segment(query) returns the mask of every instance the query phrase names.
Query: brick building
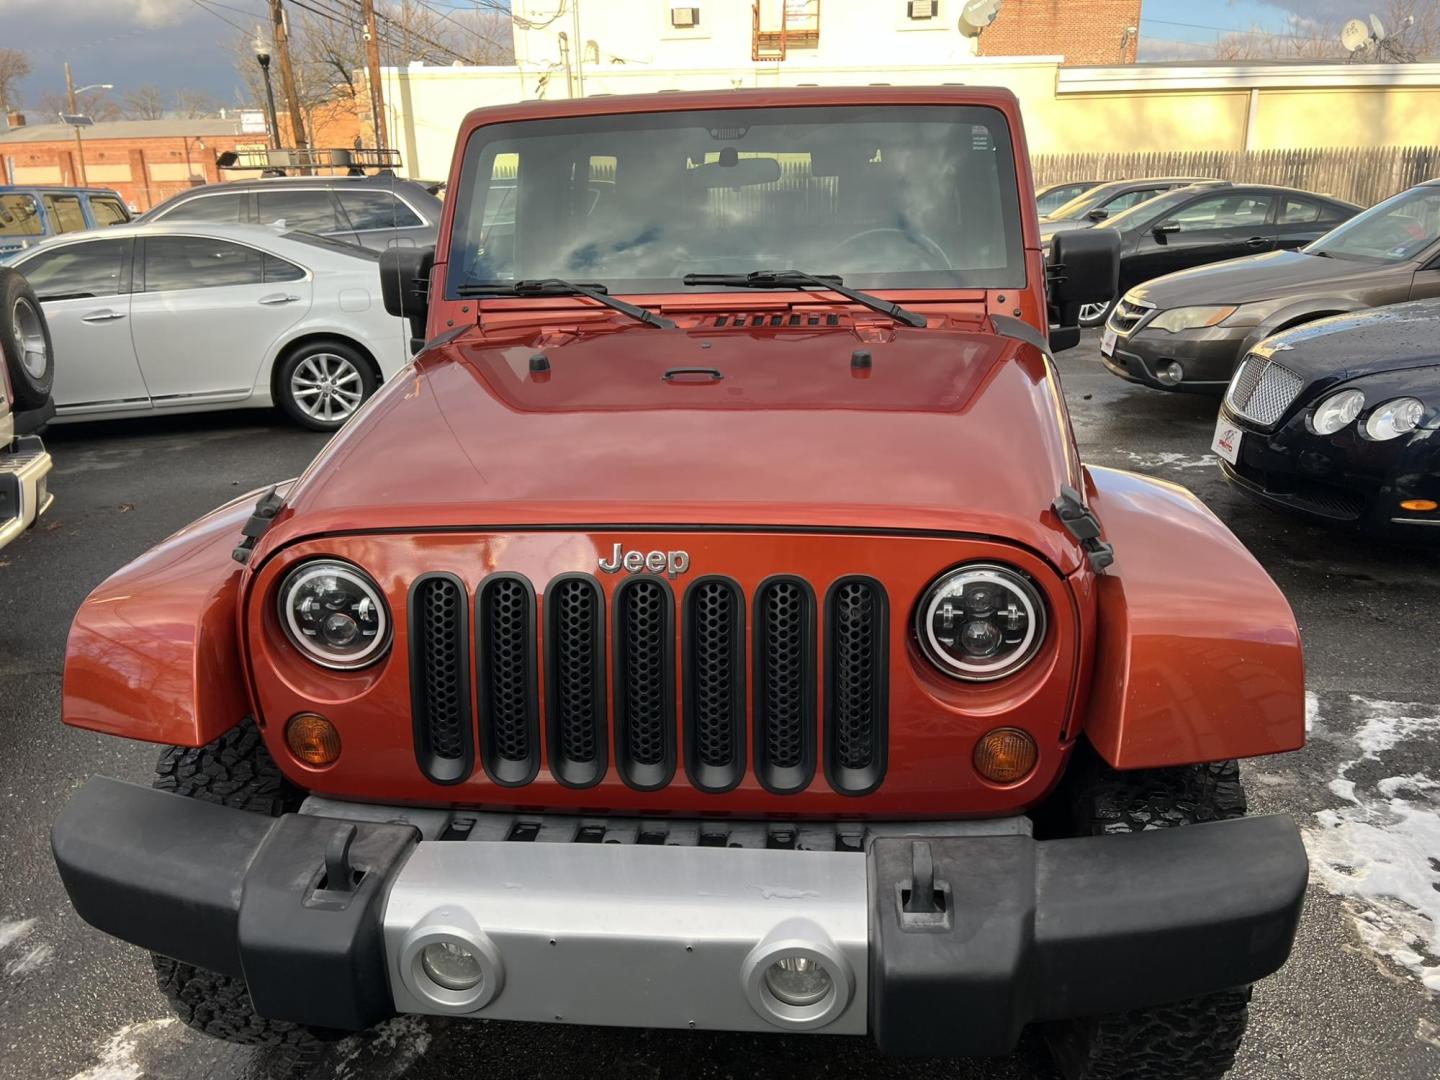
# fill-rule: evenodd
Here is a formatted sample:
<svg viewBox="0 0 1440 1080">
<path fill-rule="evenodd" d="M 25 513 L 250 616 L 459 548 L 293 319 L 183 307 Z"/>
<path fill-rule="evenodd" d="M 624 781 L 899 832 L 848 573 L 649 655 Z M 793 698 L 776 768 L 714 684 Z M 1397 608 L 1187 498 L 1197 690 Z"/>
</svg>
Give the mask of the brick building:
<svg viewBox="0 0 1440 1080">
<path fill-rule="evenodd" d="M 1003 0 L 996 20 L 979 38 L 979 55 L 987 56 L 1063 55 L 1065 65 L 1108 65 L 1136 62 L 1142 0 Z"/>
</svg>

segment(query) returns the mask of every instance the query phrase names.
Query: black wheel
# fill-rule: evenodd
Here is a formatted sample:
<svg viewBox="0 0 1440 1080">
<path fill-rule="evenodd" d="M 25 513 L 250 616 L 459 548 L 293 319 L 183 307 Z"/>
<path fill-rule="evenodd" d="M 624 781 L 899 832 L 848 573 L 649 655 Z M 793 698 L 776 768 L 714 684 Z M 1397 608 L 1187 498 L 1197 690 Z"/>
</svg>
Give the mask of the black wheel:
<svg viewBox="0 0 1440 1080">
<path fill-rule="evenodd" d="M 1081 305 L 1078 314 L 1078 322 L 1081 327 L 1092 328 L 1104 325 L 1115 306 L 1115 300 L 1107 302 L 1094 303 Z"/>
<path fill-rule="evenodd" d="M 16 271 L 0 266 L 0 353 L 13 390 L 16 410 L 25 411 L 44 407 L 50 399 L 54 376 L 53 347 L 48 326 L 39 301 L 22 275 Z"/>
<path fill-rule="evenodd" d="M 301 425 L 319 431 L 336 431 L 374 394 L 378 384 L 372 365 L 356 348 L 340 341 L 319 341 L 303 345 L 289 353 L 281 363 L 275 382 L 276 401 L 287 415 Z"/>
<path fill-rule="evenodd" d="M 332 1033 L 288 1022 L 265 1019 L 254 1013 L 244 978 L 211 971 L 151 953 L 159 988 L 178 1017 L 187 1025 L 207 1035 L 238 1044 L 272 1048 L 269 1072 L 298 1080 L 309 1072 Z M 177 794 L 272 817 L 297 809 L 304 795 L 286 781 L 266 749 L 254 721 L 248 719 L 202 748 L 169 747 L 161 753 L 153 786 Z"/>
<path fill-rule="evenodd" d="M 1162 1006 L 1044 1025 L 1042 1030 L 1058 1067 L 1067 1080 L 1214 1080 L 1225 1075 L 1232 1066 L 1246 1028 L 1250 988 L 1246 986 Z M 1047 834 L 1077 836 L 1134 832 L 1242 817 L 1247 811 L 1237 761 L 1124 773 L 1110 769 L 1086 746 L 1080 747 L 1042 823 Z"/>
</svg>

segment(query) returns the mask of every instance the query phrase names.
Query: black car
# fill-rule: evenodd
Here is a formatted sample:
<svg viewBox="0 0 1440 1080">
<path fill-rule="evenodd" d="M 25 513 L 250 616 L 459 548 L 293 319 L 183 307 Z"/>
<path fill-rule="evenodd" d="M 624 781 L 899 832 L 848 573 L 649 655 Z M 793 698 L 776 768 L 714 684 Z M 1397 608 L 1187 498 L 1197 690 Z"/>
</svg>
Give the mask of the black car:
<svg viewBox="0 0 1440 1080">
<path fill-rule="evenodd" d="M 1294 250 L 1317 239 L 1362 209 L 1349 202 L 1296 189 L 1264 185 L 1228 185 L 1219 189 L 1207 185 L 1183 188 L 1164 194 L 1105 221 L 1103 226 L 1121 233 L 1120 297 L 1137 284 L 1193 267 L 1275 250 Z M 1106 320 L 1115 301 L 1107 305 L 1092 305 L 1081 312 L 1081 325 L 1094 326 Z"/>
<path fill-rule="evenodd" d="M 283 220 L 288 228 L 316 233 L 377 250 L 401 244 L 408 246 L 430 246 L 435 243 L 443 202 L 422 183 L 384 174 L 347 176 L 281 176 L 224 182 L 187 190 L 157 205 L 139 219 L 143 223 L 269 223 Z"/>
<path fill-rule="evenodd" d="M 1063 182 L 1047 185 L 1036 191 L 1037 211 L 1043 217 L 1050 214 L 1065 204 L 1103 183 L 1100 179 Z"/>
<path fill-rule="evenodd" d="M 1115 181 L 1098 184 L 1041 218 L 1041 240 L 1046 243 L 1057 232 L 1091 227 L 1169 191 L 1198 184 L 1225 184 L 1229 182 L 1191 177 L 1172 177 Z"/>
<path fill-rule="evenodd" d="M 1268 505 L 1372 533 L 1440 543 L 1440 301 L 1424 300 L 1332 317 L 1289 330 L 1259 343 L 1237 370 L 1222 404 L 1212 447 L 1227 479 L 1243 492 Z"/>
</svg>

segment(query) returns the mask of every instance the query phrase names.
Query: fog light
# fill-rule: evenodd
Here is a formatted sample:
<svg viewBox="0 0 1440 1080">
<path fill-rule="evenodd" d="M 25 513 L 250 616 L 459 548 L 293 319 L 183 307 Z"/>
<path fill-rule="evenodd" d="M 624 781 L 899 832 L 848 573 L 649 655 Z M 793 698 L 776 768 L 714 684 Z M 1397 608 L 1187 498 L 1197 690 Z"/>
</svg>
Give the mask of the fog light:
<svg viewBox="0 0 1440 1080">
<path fill-rule="evenodd" d="M 974 767 L 983 778 L 994 783 L 1005 784 L 1018 782 L 1030 774 L 1037 762 L 1038 752 L 1035 742 L 1029 734 L 1016 728 L 1000 728 L 987 733 L 977 744 L 973 757 Z"/>
<path fill-rule="evenodd" d="M 825 998 L 831 991 L 833 983 L 830 975 L 817 959 L 804 956 L 790 956 L 771 964 L 765 974 L 765 986 L 774 997 L 785 1004 L 798 1007 L 813 1005 Z"/>
<path fill-rule="evenodd" d="M 436 941 L 425 946 L 421 955 L 421 964 L 426 976 L 442 988 L 455 991 L 465 991 L 479 986 L 485 973 L 477 956 L 465 945 L 452 941 Z"/>
<path fill-rule="evenodd" d="M 1184 370 L 1182 364 L 1177 361 L 1171 361 L 1160 366 L 1156 372 L 1156 378 L 1163 386 L 1176 386 L 1184 379 Z"/>
<path fill-rule="evenodd" d="M 340 755 L 341 745 L 339 734 L 330 722 L 320 715 L 307 713 L 295 716 L 287 724 L 285 732 L 287 746 L 294 757 L 306 764 L 316 767 L 324 767 L 333 763 Z"/>
<path fill-rule="evenodd" d="M 1440 507 L 1440 503 L 1434 500 L 1426 499 L 1413 499 L 1411 500 L 1405 500 L 1400 503 L 1400 508 L 1410 511 L 1428 512 L 1433 511 Z"/>
</svg>

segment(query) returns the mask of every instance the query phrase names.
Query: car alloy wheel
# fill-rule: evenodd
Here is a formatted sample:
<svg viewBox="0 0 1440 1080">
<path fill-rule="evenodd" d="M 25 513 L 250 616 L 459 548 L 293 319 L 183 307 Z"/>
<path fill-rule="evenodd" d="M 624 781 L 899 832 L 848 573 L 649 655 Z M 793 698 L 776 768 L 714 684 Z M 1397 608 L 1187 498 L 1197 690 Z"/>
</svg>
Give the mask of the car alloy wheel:
<svg viewBox="0 0 1440 1080">
<path fill-rule="evenodd" d="M 23 295 L 15 301 L 12 315 L 13 335 L 20 348 L 20 358 L 22 366 L 35 380 L 43 380 L 49 368 L 50 362 L 42 319 L 36 307 Z"/>
<path fill-rule="evenodd" d="M 1078 314 L 1080 325 L 1088 327 L 1096 326 L 1105 321 L 1114 302 L 1108 302 L 1084 304 L 1080 306 Z"/>
<path fill-rule="evenodd" d="M 291 394 L 298 408 L 306 415 L 316 420 L 331 423 L 344 420 L 354 413 L 364 399 L 364 383 L 361 375 L 352 361 L 345 357 L 331 352 L 317 352 L 299 363 L 291 377 Z"/>
</svg>

